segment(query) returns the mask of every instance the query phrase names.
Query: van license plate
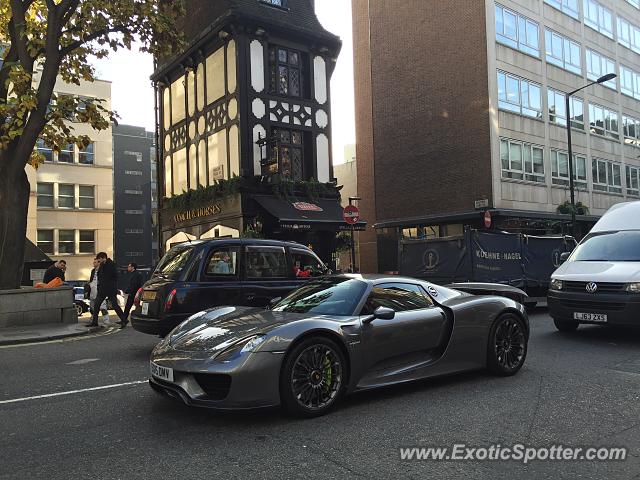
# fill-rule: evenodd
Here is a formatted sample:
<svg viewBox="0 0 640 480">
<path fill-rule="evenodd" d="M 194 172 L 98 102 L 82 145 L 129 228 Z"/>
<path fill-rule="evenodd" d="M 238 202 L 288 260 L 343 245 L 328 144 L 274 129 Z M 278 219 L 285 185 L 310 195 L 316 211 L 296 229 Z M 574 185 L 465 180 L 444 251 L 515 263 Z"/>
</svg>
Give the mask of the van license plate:
<svg viewBox="0 0 640 480">
<path fill-rule="evenodd" d="M 149 303 L 147 303 L 143 302 L 141 305 L 141 311 L 142 315 L 148 315 L 149 305 Z"/>
<path fill-rule="evenodd" d="M 150 372 L 152 376 L 171 382 L 175 381 L 174 380 L 173 373 L 173 369 L 167 367 L 163 367 L 152 362 L 150 362 Z"/>
<path fill-rule="evenodd" d="M 577 320 L 595 322 L 607 322 L 607 315 L 605 314 L 586 313 L 582 313 L 574 312 L 574 319 Z"/>
</svg>

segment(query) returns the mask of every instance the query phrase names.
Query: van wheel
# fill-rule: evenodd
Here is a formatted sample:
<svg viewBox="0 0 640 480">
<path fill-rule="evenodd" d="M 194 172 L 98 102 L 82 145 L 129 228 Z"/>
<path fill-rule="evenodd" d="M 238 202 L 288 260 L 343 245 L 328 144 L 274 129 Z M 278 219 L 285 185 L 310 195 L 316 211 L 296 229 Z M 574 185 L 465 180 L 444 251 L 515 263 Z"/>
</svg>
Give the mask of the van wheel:
<svg viewBox="0 0 640 480">
<path fill-rule="evenodd" d="M 580 323 L 576 320 L 564 320 L 554 319 L 554 324 L 558 331 L 563 332 L 574 332 L 578 327 Z"/>
</svg>

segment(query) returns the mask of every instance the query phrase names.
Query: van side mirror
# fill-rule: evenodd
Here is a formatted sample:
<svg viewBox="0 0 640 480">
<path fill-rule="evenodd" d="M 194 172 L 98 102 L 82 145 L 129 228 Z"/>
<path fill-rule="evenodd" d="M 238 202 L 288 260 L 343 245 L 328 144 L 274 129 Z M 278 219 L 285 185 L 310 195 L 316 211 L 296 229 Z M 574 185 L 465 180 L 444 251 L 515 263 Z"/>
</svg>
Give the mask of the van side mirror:
<svg viewBox="0 0 640 480">
<path fill-rule="evenodd" d="M 571 252 L 562 252 L 560 256 L 560 264 L 563 264 L 568 259 L 571 254 Z"/>
</svg>

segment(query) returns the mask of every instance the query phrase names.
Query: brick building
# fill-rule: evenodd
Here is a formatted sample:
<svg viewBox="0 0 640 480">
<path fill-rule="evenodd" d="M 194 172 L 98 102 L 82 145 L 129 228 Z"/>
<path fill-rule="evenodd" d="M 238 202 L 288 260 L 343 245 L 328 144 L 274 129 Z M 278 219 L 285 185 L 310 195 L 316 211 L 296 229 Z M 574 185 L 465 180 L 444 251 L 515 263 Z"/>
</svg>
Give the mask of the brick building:
<svg viewBox="0 0 640 480">
<path fill-rule="evenodd" d="M 583 233 L 613 203 L 638 198 L 640 129 L 640 8 L 637 0 L 526 0 L 483 1 L 353 0 L 353 8 L 358 184 L 361 211 L 376 228 L 361 235 L 377 239 L 368 252 L 362 245 L 363 271 L 395 270 L 399 236 L 447 236 L 461 233 L 466 226 L 483 228 L 483 211 L 489 210 L 493 216 L 491 228 L 532 234 L 569 233 L 570 216 L 558 213 L 559 207 L 569 199 L 565 95 L 610 72 L 618 75 L 613 81 L 588 87 L 572 97 L 570 117 L 575 168 L 576 199 L 588 208 L 587 214 L 578 216 L 578 229 Z"/>
</svg>

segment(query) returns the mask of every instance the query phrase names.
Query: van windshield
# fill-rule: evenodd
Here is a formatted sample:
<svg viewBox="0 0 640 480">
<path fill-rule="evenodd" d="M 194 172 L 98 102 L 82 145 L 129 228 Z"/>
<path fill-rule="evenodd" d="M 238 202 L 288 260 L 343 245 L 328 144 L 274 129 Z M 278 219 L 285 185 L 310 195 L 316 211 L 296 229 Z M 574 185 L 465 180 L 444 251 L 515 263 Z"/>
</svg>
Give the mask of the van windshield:
<svg viewBox="0 0 640 480">
<path fill-rule="evenodd" d="M 193 249 L 193 247 L 189 245 L 178 245 L 170 249 L 163 257 L 157 266 L 154 272 L 153 276 L 163 276 L 172 277 L 180 273 L 183 269 L 191 256 Z"/>
<path fill-rule="evenodd" d="M 586 237 L 573 253 L 570 258 L 571 261 L 603 261 L 640 262 L 640 230 L 624 231 L 597 233 Z"/>
</svg>

